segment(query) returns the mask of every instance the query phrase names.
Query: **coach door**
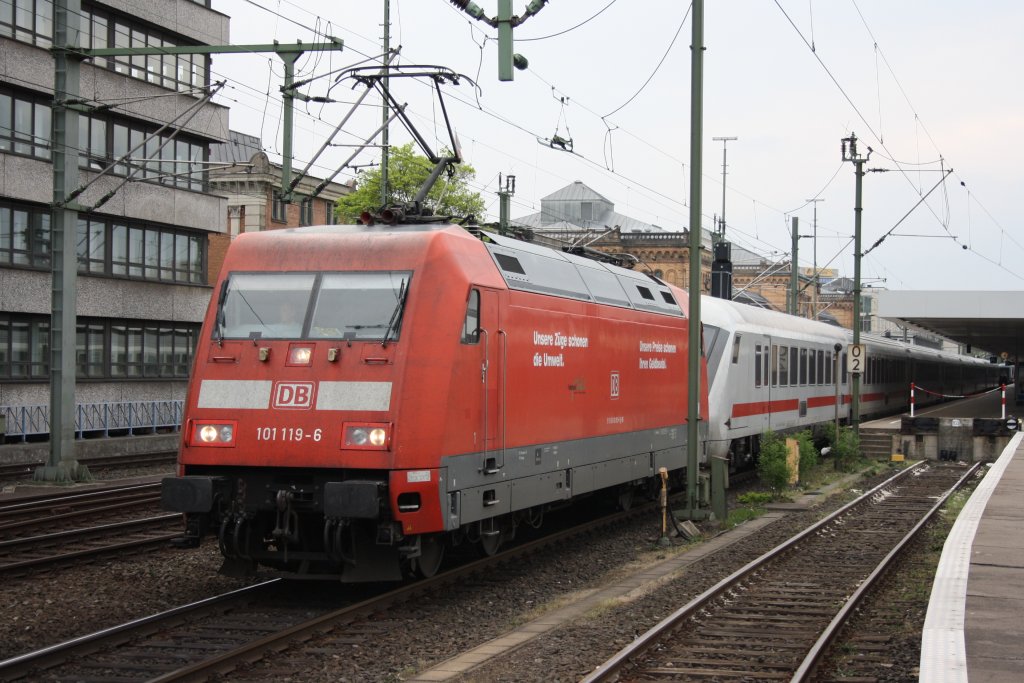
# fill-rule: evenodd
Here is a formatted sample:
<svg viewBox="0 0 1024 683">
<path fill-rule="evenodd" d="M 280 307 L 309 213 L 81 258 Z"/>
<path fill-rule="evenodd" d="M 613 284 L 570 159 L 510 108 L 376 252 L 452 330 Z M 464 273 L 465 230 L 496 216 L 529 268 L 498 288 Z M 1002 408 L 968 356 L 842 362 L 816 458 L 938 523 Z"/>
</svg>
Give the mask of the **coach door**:
<svg viewBox="0 0 1024 683">
<path fill-rule="evenodd" d="M 499 295 L 496 291 L 477 287 L 480 298 L 480 334 L 482 395 L 483 407 L 482 414 L 484 423 L 482 427 L 485 436 L 482 469 L 486 475 L 497 473 L 503 465 L 504 449 L 506 361 L 507 338 L 500 325 Z"/>
<path fill-rule="evenodd" d="M 770 401 L 770 374 L 768 364 L 770 353 L 770 339 L 753 333 L 734 335 L 734 344 L 729 361 L 732 365 L 731 377 L 735 379 L 733 385 L 734 399 L 731 425 L 734 430 L 738 428 L 760 430 L 765 421 L 765 411 Z"/>
</svg>

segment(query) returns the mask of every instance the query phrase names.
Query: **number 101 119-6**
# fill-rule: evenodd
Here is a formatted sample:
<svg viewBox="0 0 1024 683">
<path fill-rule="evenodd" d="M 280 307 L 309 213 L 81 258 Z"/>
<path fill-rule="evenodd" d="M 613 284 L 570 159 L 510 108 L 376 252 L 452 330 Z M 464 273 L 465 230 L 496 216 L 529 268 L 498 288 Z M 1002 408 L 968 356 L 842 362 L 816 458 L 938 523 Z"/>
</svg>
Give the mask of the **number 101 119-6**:
<svg viewBox="0 0 1024 683">
<path fill-rule="evenodd" d="M 257 427 L 257 441 L 301 441 L 309 439 L 315 442 L 321 441 L 322 437 L 322 429 L 318 428 L 311 431 L 307 431 L 300 427 L 295 428 L 289 427 Z"/>
</svg>

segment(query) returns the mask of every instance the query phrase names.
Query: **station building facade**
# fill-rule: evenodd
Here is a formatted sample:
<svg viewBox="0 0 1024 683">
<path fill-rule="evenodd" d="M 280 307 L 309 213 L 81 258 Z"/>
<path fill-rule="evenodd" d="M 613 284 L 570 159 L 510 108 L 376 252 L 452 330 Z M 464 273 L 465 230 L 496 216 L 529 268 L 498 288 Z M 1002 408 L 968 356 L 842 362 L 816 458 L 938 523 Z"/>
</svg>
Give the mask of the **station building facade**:
<svg viewBox="0 0 1024 683">
<path fill-rule="evenodd" d="M 77 235 L 70 236 L 78 252 L 76 405 L 177 401 L 183 399 L 199 329 L 211 292 L 210 244 L 225 232 L 226 199 L 211 192 L 207 167 L 210 145 L 227 139 L 228 109 L 208 102 L 186 123 L 185 118 L 210 85 L 210 56 L 197 55 L 98 58 L 82 62 L 79 90 L 89 111 L 79 115 L 79 187 L 89 185 L 76 201 L 90 210 L 79 212 Z M 53 9 L 51 0 L 0 1 L 0 416 L 7 416 L 7 438 L 16 430 L 14 411 L 32 409 L 37 431 L 49 405 L 49 318 L 51 310 L 51 249 L 53 56 Z M 83 47 L 151 47 L 228 44 L 229 17 L 212 10 L 208 0 L 83 0 L 79 16 Z M 105 175 L 98 173 L 168 122 L 171 126 Z M 101 197 L 115 190 L 111 198 L 99 207 Z"/>
<path fill-rule="evenodd" d="M 243 233 L 312 225 L 331 225 L 337 222 L 335 207 L 337 200 L 354 189 L 354 183 L 325 182 L 319 177 L 305 174 L 296 185 L 291 203 L 285 203 L 279 198 L 283 174 L 281 165 L 270 161 L 258 137 L 231 130 L 228 141 L 213 145 L 210 152 L 211 168 L 209 180 L 212 190 L 227 198 L 227 213 L 224 233 L 211 236 L 209 259 L 211 272 L 218 273 L 230 240 Z M 296 169 L 291 176 L 296 177 L 300 169 Z"/>
</svg>

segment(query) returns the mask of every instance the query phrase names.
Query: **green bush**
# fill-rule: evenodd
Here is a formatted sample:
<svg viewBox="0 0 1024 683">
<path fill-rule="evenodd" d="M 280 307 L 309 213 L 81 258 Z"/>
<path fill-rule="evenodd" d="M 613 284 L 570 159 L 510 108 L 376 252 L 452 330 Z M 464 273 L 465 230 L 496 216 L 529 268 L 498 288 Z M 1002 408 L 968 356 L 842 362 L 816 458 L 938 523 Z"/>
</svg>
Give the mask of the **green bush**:
<svg viewBox="0 0 1024 683">
<path fill-rule="evenodd" d="M 771 430 L 761 435 L 760 446 L 760 451 L 757 464 L 757 474 L 762 484 L 768 488 L 777 496 L 789 486 L 790 472 L 787 461 L 787 452 L 785 441 Z"/>
<path fill-rule="evenodd" d="M 839 432 L 838 437 L 834 443 L 832 454 L 834 456 L 836 469 L 847 472 L 852 471 L 856 468 L 856 464 L 860 456 L 860 450 L 859 439 L 851 427 L 842 427 Z"/>
<path fill-rule="evenodd" d="M 772 500 L 772 496 L 770 493 L 760 492 L 748 492 L 737 496 L 737 502 L 746 507 L 755 508 L 764 505 Z"/>
<path fill-rule="evenodd" d="M 818 451 L 814 443 L 812 432 L 809 430 L 805 430 L 793 436 L 798 441 L 799 449 L 799 472 L 801 481 L 805 480 L 807 475 L 818 463 Z"/>
</svg>

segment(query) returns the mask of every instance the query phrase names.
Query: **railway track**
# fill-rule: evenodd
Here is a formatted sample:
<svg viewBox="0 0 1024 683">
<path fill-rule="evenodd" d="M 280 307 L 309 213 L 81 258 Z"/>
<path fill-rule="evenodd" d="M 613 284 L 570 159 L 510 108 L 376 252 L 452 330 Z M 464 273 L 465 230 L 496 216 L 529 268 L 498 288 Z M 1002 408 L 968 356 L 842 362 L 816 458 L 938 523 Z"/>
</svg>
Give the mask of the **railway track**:
<svg viewBox="0 0 1024 683">
<path fill-rule="evenodd" d="M 521 562 L 534 553 L 558 547 L 573 535 L 592 534 L 639 514 L 651 514 L 651 507 L 644 505 L 518 545 L 495 556 L 473 561 L 426 579 L 383 592 L 369 584 L 342 587 L 336 583 L 309 590 L 310 582 L 269 582 L 190 605 L 0 662 L 0 680 L 80 680 L 105 679 L 158 681 L 203 680 L 272 656 L 275 667 L 301 671 L 301 664 L 290 661 L 290 657 L 302 658 L 302 654 L 290 654 L 290 646 L 326 632 L 334 642 L 366 642 L 368 647 L 387 635 L 387 628 L 407 626 L 390 622 L 388 611 L 392 606 L 427 595 L 444 596 L 446 591 L 471 579 L 490 576 L 500 564 Z"/>
<path fill-rule="evenodd" d="M 130 486 L 110 487 L 92 491 L 60 494 L 45 494 L 14 500 L 0 507 L 0 574 L 16 573 L 49 565 L 65 563 L 107 553 L 165 543 L 180 532 L 180 514 L 159 512 L 159 483 Z"/>
<path fill-rule="evenodd" d="M 177 455 L 175 451 L 126 455 L 98 456 L 79 459 L 80 464 L 87 466 L 91 472 L 106 472 L 133 467 L 143 467 L 167 464 L 172 465 L 175 461 Z M 19 463 L 8 463 L 0 464 L 0 481 L 11 481 L 22 480 L 33 476 L 36 468 L 46 464 L 42 459 Z"/>
<path fill-rule="evenodd" d="M 585 681 L 713 680 L 718 681 L 807 680 L 858 603 L 904 547 L 944 503 L 947 496 L 966 481 L 977 469 L 922 463 L 900 473 L 802 533 L 734 573 L 675 612 L 596 669 Z"/>
</svg>

